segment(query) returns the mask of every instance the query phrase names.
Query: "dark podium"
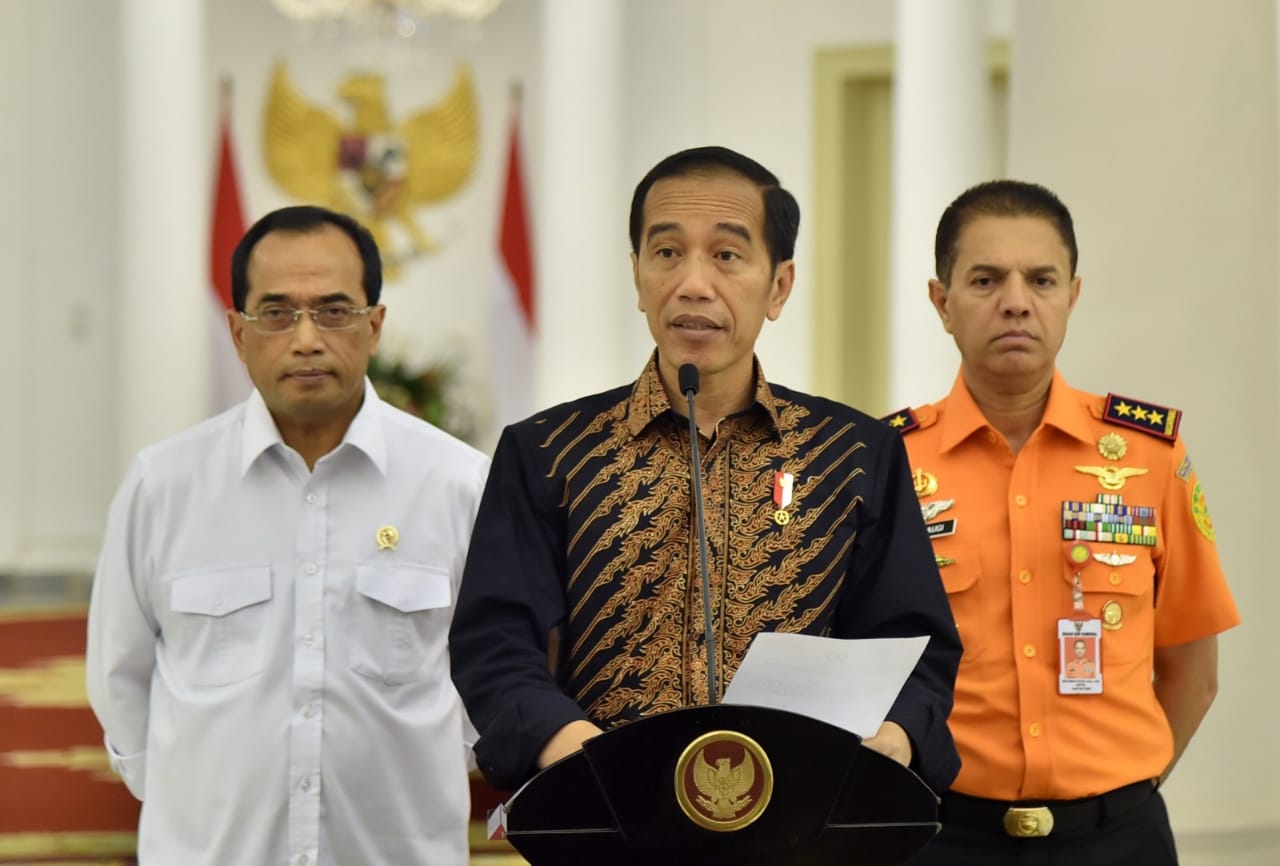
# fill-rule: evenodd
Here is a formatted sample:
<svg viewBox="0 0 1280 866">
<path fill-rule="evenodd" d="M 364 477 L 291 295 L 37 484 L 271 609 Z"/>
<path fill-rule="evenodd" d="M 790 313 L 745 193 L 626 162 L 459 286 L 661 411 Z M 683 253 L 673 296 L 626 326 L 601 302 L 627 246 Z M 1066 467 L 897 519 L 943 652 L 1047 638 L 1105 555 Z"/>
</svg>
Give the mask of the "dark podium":
<svg viewBox="0 0 1280 866">
<path fill-rule="evenodd" d="M 916 774 L 888 758 L 862 747 L 858 735 L 814 719 L 777 709 L 722 704 L 673 711 L 632 722 L 589 740 L 581 751 L 541 771 L 501 807 L 507 840 L 534 866 L 823 866 L 829 864 L 877 866 L 907 862 L 937 832 L 937 797 Z"/>
</svg>

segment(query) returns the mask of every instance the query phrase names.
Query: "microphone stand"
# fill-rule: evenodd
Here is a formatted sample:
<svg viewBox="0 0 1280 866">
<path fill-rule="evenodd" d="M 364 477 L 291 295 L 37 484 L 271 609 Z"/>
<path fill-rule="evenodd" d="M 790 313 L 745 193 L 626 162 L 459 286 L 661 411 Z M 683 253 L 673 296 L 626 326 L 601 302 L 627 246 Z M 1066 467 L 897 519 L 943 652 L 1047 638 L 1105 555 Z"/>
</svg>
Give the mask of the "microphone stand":
<svg viewBox="0 0 1280 866">
<path fill-rule="evenodd" d="M 685 364 L 679 368 L 679 385 L 688 402 L 688 419 L 691 441 L 691 465 L 692 495 L 694 502 L 703 602 L 704 624 L 704 636 L 707 660 L 708 705 L 718 704 L 718 692 L 716 680 L 715 654 L 707 543 L 701 480 L 699 437 L 696 419 L 694 398 L 699 389 L 699 370 L 692 364 Z"/>
</svg>

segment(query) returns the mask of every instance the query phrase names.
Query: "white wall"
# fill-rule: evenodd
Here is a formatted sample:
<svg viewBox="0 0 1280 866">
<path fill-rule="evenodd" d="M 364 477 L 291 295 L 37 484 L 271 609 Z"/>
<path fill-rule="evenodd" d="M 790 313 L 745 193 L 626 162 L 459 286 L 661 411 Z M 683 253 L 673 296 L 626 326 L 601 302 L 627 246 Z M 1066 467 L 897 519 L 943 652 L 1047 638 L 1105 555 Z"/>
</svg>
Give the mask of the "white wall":
<svg viewBox="0 0 1280 866">
<path fill-rule="evenodd" d="M 18 328 L 0 343 L 0 393 L 19 396 L 9 404 L 4 423 L 0 423 L 0 496 L 0 562 L 16 561 L 23 529 L 21 518 L 22 504 L 27 492 L 22 473 L 26 425 L 19 420 L 37 407 L 27 405 L 25 386 L 28 349 L 25 328 Z M 28 200 L 27 173 L 23 169 L 29 148 L 25 134 L 0 135 L 0 185 L 9 191 L 10 200 L 22 206 L 0 208 L 0 260 L 8 262 L 7 279 L 0 281 L 0 302 L 8 309 L 18 309 L 28 300 L 24 287 L 30 283 L 29 262 L 23 253 L 26 243 L 26 221 L 22 213 Z M 26 49 L 31 3 L 0 5 L 0 112 L 10 117 L 25 117 L 28 113 L 28 58 Z"/>
<path fill-rule="evenodd" d="M 812 355 L 809 344 L 813 312 L 811 274 L 813 229 L 804 216 L 812 213 L 813 190 L 822 179 L 813 177 L 813 55 L 816 48 L 861 43 L 883 44 L 892 40 L 894 16 L 890 0 L 806 0 L 801 4 L 766 0 L 649 0 L 628 3 L 628 67 L 631 71 L 626 90 L 628 134 L 623 166 L 632 186 L 657 161 L 680 148 L 716 143 L 742 151 L 771 169 L 800 202 L 802 217 L 797 252 L 797 285 L 780 319 L 763 328 L 757 351 L 771 380 L 802 389 L 810 388 Z M 641 362 L 653 345 L 639 313 L 635 312 L 634 353 Z M 615 217 L 621 240 L 626 238 L 625 213 Z M 626 298 L 634 311 L 634 294 Z"/>
<path fill-rule="evenodd" d="M 8 405 L 0 429 L 0 569 L 48 571 L 82 567 L 96 555 L 105 507 L 114 481 L 116 320 L 129 312 L 115 304 L 117 195 L 115 4 L 52 0 L 11 0 L 0 4 L 0 114 L 7 119 L 0 140 L 0 188 L 5 190 L 0 216 L 0 257 L 7 265 L 0 295 L 6 314 L 6 333 L 0 344 L 0 383 Z"/>
<path fill-rule="evenodd" d="M 1061 195 L 1076 219 L 1083 290 L 1059 364 L 1075 385 L 1099 392 L 1113 391 L 1179 408 L 1186 413 L 1182 429 L 1212 509 L 1221 557 L 1246 623 L 1222 638 L 1221 696 L 1166 789 L 1178 831 L 1279 823 L 1280 795 L 1271 781 L 1280 775 L 1280 714 L 1276 694 L 1274 623 L 1280 615 L 1280 594 L 1273 576 L 1274 535 L 1265 503 L 1280 465 L 1274 445 L 1280 430 L 1277 344 L 1280 212 L 1277 194 L 1276 28 L 1274 0 L 1237 0 L 1211 8 L 1195 0 L 1051 2 L 1028 0 L 1017 5 L 1013 46 L 1010 159 L 1011 175 L 1045 183 Z"/>
</svg>

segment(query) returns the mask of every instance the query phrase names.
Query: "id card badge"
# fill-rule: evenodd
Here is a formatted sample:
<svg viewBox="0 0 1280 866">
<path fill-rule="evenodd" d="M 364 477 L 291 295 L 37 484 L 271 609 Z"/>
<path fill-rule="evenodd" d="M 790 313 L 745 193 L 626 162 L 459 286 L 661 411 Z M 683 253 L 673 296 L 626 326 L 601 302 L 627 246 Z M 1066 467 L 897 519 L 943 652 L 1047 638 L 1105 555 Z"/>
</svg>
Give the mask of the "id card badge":
<svg viewBox="0 0 1280 866">
<path fill-rule="evenodd" d="M 1100 694 L 1103 690 L 1100 645 L 1102 626 L 1101 619 L 1064 618 L 1058 620 L 1058 635 L 1060 651 L 1059 682 L 1059 693 L 1065 695 L 1088 694 Z"/>
</svg>

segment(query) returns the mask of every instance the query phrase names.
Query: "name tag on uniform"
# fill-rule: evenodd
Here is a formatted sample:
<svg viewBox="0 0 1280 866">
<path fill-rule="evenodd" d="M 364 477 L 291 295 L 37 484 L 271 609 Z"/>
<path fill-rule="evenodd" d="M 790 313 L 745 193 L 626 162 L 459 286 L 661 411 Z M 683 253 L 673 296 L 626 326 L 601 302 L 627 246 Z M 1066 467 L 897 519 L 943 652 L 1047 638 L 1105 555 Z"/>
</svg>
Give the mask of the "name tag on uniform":
<svg viewBox="0 0 1280 866">
<path fill-rule="evenodd" d="M 1099 694 L 1103 692 L 1100 645 L 1102 630 L 1100 619 L 1063 618 L 1058 620 L 1058 635 L 1060 648 L 1059 693 L 1064 695 Z"/>
<path fill-rule="evenodd" d="M 956 519 L 949 519 L 926 524 L 927 535 L 931 539 L 954 535 L 956 531 Z"/>
</svg>

